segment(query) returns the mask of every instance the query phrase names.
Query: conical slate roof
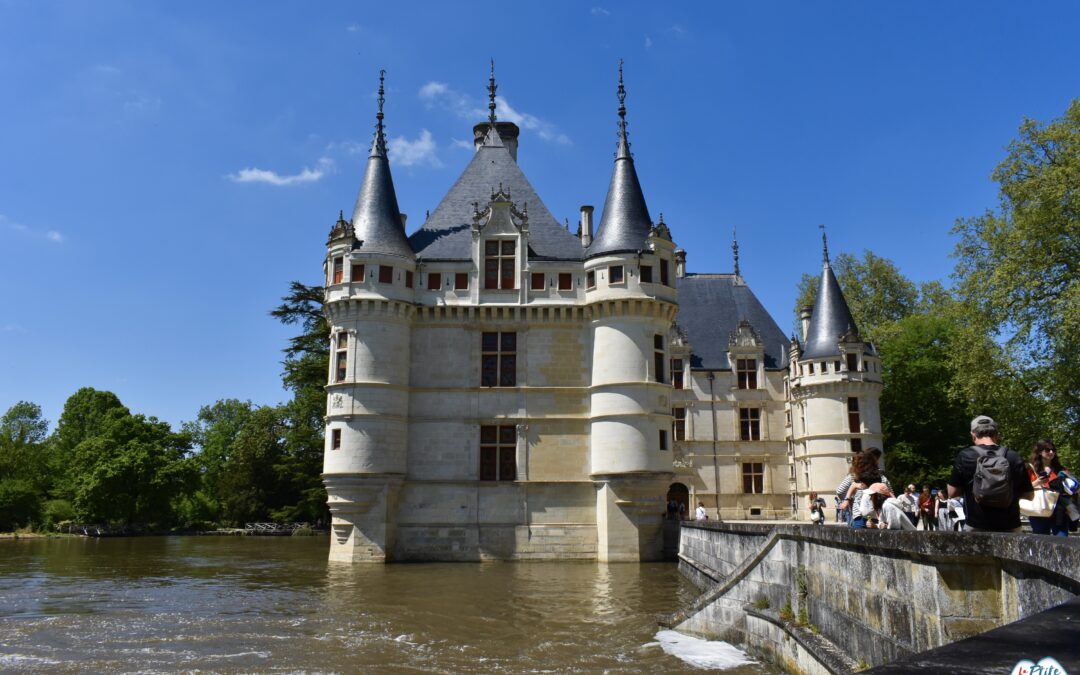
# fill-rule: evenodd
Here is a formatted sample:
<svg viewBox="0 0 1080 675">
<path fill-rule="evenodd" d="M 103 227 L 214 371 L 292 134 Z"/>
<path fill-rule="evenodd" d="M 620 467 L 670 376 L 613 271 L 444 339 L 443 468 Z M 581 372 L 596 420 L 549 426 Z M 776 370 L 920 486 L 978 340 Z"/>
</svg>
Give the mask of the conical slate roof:
<svg viewBox="0 0 1080 675">
<path fill-rule="evenodd" d="M 587 252 L 589 258 L 617 252 L 631 252 L 643 249 L 653 226 L 636 172 L 627 137 L 625 114 L 625 93 L 620 65 L 620 77 L 618 93 L 620 102 L 619 113 L 619 134 L 614 169 L 597 232 Z"/>
<path fill-rule="evenodd" d="M 380 76 L 379 103 L 376 130 L 363 180 L 360 187 L 352 216 L 352 223 L 356 238 L 359 242 L 358 251 L 392 255 L 412 259 L 414 254 L 405 234 L 389 164 L 382 120 L 383 91 L 382 78 Z"/>
<path fill-rule="evenodd" d="M 826 257 L 806 338 L 802 357 L 810 359 L 840 356 L 839 343 L 841 338 L 850 331 L 857 336 L 858 330 L 839 285 Z"/>
</svg>

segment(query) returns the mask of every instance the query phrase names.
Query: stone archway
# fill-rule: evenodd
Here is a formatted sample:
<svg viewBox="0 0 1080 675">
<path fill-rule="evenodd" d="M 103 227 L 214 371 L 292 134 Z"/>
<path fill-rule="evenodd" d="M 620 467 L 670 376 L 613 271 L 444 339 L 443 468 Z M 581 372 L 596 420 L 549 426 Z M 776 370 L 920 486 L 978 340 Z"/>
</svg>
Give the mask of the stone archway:
<svg viewBox="0 0 1080 675">
<path fill-rule="evenodd" d="M 665 502 L 668 506 L 667 509 L 667 517 L 670 519 L 678 519 L 681 512 L 683 518 L 689 518 L 691 513 L 690 507 L 689 490 L 685 484 L 677 482 L 671 484 L 668 491 Z M 672 502 L 677 503 L 677 508 L 672 509 Z"/>
</svg>

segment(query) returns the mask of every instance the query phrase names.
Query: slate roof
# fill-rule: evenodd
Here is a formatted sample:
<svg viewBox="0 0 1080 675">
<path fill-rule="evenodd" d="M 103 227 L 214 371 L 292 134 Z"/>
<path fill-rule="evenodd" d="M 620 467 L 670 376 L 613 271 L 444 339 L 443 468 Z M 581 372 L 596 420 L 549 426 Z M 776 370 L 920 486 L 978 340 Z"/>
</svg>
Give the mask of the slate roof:
<svg viewBox="0 0 1080 675">
<path fill-rule="evenodd" d="M 581 241 L 558 223 L 541 200 L 508 150 L 502 143 L 496 130 L 492 128 L 461 175 L 423 225 L 408 238 L 417 256 L 429 260 L 467 260 L 471 258 L 471 227 L 475 201 L 479 203 L 481 210 L 489 203 L 493 192 L 501 187 L 510 193 L 512 200 L 519 209 L 527 205 L 529 217 L 529 259 L 581 260 L 583 253 Z"/>
<path fill-rule="evenodd" d="M 730 337 L 740 320 L 748 320 L 764 344 L 764 366 L 768 369 L 781 369 L 787 367 L 787 352 L 789 340 L 750 289 L 732 274 L 688 274 L 676 281 L 678 295 L 679 311 L 676 323 L 686 333 L 692 349 L 691 368 L 727 370 L 732 368 L 727 357 Z"/>
<path fill-rule="evenodd" d="M 633 252 L 644 248 L 649 235 L 652 223 L 629 148 L 624 127 L 620 132 L 614 168 L 601 219 L 596 235 L 587 251 L 587 258 L 619 252 Z"/>
<path fill-rule="evenodd" d="M 351 221 L 358 243 L 357 250 L 364 252 L 387 254 L 411 259 L 414 255 L 407 239 L 401 217 L 391 174 L 382 127 L 380 120 L 368 159 L 364 177 L 359 190 Z"/>
<path fill-rule="evenodd" d="M 826 358 L 840 355 L 839 340 L 852 329 L 857 336 L 858 330 L 837 280 L 826 259 L 823 269 L 801 357 L 809 359 Z"/>
</svg>

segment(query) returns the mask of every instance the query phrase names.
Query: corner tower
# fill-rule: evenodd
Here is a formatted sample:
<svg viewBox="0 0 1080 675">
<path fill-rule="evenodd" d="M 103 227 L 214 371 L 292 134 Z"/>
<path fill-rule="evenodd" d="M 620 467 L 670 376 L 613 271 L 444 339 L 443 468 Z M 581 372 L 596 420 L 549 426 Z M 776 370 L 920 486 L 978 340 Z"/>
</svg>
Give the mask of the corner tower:
<svg viewBox="0 0 1080 675">
<path fill-rule="evenodd" d="M 384 72 L 380 72 L 376 130 L 351 220 L 340 216 L 327 241 L 325 309 L 330 329 L 330 359 L 323 475 L 332 517 L 331 560 L 358 562 L 384 562 L 392 557 L 396 530 L 395 518 L 397 499 L 406 469 L 410 327 L 414 311 L 415 255 L 404 233 L 404 217 L 400 213 L 389 164 L 383 124 Z"/>
<path fill-rule="evenodd" d="M 670 431 L 671 384 L 667 369 L 669 332 L 677 310 L 674 271 L 674 246 L 666 225 L 652 223 L 638 179 L 628 139 L 622 65 L 620 61 L 618 93 L 619 107 L 618 139 L 613 172 L 598 231 L 585 252 L 586 300 L 589 313 L 592 348 L 590 399 L 590 476 L 597 490 L 597 550 L 600 561 L 659 560 L 664 496 L 673 475 Z"/>
<path fill-rule="evenodd" d="M 806 509 L 808 492 L 831 493 L 847 473 L 852 453 L 882 445 L 879 401 L 882 388 L 881 361 L 872 343 L 863 341 L 830 264 L 823 227 L 823 267 L 817 290 L 816 300 L 804 329 L 803 342 L 794 337 L 791 344 L 789 373 L 793 452 L 797 468 L 798 508 Z"/>
</svg>

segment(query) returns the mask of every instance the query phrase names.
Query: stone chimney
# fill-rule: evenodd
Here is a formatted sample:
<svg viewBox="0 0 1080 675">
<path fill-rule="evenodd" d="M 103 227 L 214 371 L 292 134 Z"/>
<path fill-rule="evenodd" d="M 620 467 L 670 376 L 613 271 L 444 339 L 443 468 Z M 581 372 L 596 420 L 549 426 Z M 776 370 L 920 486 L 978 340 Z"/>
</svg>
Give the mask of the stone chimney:
<svg viewBox="0 0 1080 675">
<path fill-rule="evenodd" d="M 677 279 L 685 277 L 686 271 L 686 251 L 680 248 L 675 250 L 674 254 L 675 258 L 675 271 Z"/>
<path fill-rule="evenodd" d="M 590 205 L 583 205 L 580 210 L 581 238 L 582 246 L 587 248 L 591 244 L 593 235 L 593 226 L 592 226 L 594 207 Z"/>
<path fill-rule="evenodd" d="M 802 336 L 805 343 L 808 333 L 811 316 L 812 316 L 813 306 L 808 306 L 800 309 L 800 317 L 802 332 Z"/>
<path fill-rule="evenodd" d="M 503 143 L 516 163 L 517 159 L 518 141 L 520 131 L 515 123 L 503 121 L 496 121 L 496 128 Z M 479 150 L 489 129 L 489 123 L 484 122 L 474 125 L 474 149 Z"/>
</svg>

